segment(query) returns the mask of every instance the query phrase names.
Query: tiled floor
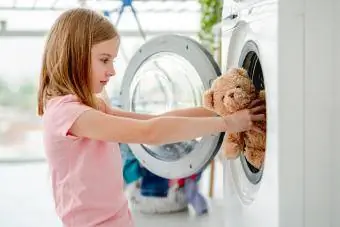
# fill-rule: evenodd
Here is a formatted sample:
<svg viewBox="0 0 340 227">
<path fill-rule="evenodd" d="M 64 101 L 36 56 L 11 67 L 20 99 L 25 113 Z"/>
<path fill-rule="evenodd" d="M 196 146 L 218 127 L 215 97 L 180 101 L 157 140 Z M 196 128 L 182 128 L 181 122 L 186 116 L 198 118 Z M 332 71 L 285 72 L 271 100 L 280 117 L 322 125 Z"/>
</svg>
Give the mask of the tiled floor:
<svg viewBox="0 0 340 227">
<path fill-rule="evenodd" d="M 49 184 L 49 177 L 46 164 L 42 163 L 34 164 L 15 164 L 8 165 L 0 164 L 0 227 L 62 227 L 55 215 L 52 203 L 52 196 Z M 215 201 L 209 203 L 211 209 L 209 214 L 201 217 L 196 217 L 191 210 L 185 212 L 169 215 L 144 215 L 132 212 L 135 219 L 136 227 L 176 227 L 207 226 L 212 227 L 219 226 L 223 226 L 223 207 L 221 202 Z M 206 190 L 206 183 L 203 185 Z"/>
</svg>

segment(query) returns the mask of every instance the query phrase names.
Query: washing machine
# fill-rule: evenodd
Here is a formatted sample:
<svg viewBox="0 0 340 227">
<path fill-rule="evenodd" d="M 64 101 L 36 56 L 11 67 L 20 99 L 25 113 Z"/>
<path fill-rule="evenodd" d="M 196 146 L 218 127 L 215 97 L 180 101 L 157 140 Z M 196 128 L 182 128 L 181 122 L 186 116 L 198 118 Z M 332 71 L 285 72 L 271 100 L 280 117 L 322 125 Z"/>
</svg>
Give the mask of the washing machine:
<svg viewBox="0 0 340 227">
<path fill-rule="evenodd" d="M 211 86 L 211 82 L 231 67 L 241 67 L 245 68 L 257 89 L 265 89 L 267 110 L 267 139 L 265 160 L 263 166 L 258 169 L 252 166 L 243 155 L 234 160 L 224 160 L 224 199 L 225 227 L 293 227 L 340 226 L 340 218 L 338 204 L 340 204 L 340 178 L 338 177 L 340 157 L 340 141 L 339 136 L 340 122 L 337 118 L 340 114 L 340 80 L 336 68 L 339 61 L 339 45 L 336 40 L 340 40 L 337 25 L 340 21 L 337 12 L 340 8 L 337 0 L 316 0 L 310 1 L 294 0 L 225 0 L 221 25 L 222 59 L 220 66 L 203 46 L 191 38 L 178 35 L 164 35 L 151 39 L 141 46 L 132 58 L 126 70 L 122 83 L 121 100 L 124 109 L 135 112 L 156 114 L 171 110 L 202 105 L 202 93 Z M 204 169 L 219 151 L 224 132 L 179 143 L 154 146 L 143 144 L 130 144 L 132 151 L 144 166 L 159 176 L 171 179 L 185 177 Z"/>
</svg>

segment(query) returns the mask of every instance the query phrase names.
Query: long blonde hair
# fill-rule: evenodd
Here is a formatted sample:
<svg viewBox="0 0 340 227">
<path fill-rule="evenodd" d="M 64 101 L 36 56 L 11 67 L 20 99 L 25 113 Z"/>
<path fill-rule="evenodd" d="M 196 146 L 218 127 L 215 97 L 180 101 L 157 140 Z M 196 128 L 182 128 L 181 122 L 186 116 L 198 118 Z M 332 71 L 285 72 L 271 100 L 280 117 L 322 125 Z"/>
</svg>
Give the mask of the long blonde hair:
<svg viewBox="0 0 340 227">
<path fill-rule="evenodd" d="M 91 82 L 90 78 L 91 68 L 91 50 L 92 46 L 103 41 L 109 40 L 118 36 L 116 29 L 108 19 L 93 10 L 82 8 L 76 8 L 65 11 L 61 14 L 52 27 L 48 35 L 44 50 L 38 95 L 38 115 L 43 115 L 46 102 L 52 97 L 71 94 L 76 95 L 83 104 L 96 108 L 96 100 L 91 89 Z"/>
</svg>

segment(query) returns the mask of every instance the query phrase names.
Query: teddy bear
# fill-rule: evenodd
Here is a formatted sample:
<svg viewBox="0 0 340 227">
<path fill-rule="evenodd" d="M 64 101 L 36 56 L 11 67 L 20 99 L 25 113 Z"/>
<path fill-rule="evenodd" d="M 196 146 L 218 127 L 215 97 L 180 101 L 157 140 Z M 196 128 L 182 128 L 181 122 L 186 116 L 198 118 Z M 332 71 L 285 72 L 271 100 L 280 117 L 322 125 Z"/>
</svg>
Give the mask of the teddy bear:
<svg viewBox="0 0 340 227">
<path fill-rule="evenodd" d="M 242 68 L 230 68 L 227 72 L 216 79 L 213 82 L 210 89 L 206 90 L 203 95 L 203 106 L 223 117 L 234 113 L 237 111 L 247 108 L 253 100 L 257 99 L 262 100 L 265 104 L 265 90 L 257 91 L 253 83 L 249 77 L 246 70 Z M 223 140 L 222 147 L 222 155 L 228 159 L 235 159 L 242 153 L 250 164 L 255 168 L 260 169 L 264 161 L 266 141 L 266 121 L 267 120 L 256 122 L 256 126 L 265 132 L 263 133 L 251 130 L 245 132 L 235 133 L 226 133 Z"/>
</svg>

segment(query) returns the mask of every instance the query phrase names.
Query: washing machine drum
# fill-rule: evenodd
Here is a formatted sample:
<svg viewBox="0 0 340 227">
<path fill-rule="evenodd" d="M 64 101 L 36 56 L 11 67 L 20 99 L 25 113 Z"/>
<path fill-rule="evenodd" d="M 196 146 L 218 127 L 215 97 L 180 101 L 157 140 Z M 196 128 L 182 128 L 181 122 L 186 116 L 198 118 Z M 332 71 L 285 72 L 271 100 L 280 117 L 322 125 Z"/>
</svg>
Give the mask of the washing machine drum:
<svg viewBox="0 0 340 227">
<path fill-rule="evenodd" d="M 202 96 L 204 91 L 210 87 L 212 81 L 220 75 L 220 71 L 218 66 L 210 54 L 197 42 L 187 37 L 175 35 L 165 35 L 152 39 L 143 45 L 135 54 L 132 58 L 127 68 L 122 82 L 121 97 L 122 105 L 125 110 L 141 113 L 156 114 L 160 114 L 167 111 L 198 106 L 202 106 Z M 172 179 L 185 177 L 191 175 L 200 171 L 206 167 L 219 150 L 224 133 L 217 134 L 182 142 L 157 146 L 142 144 L 129 144 L 132 151 L 141 164 L 154 173 L 162 177 Z"/>
</svg>

